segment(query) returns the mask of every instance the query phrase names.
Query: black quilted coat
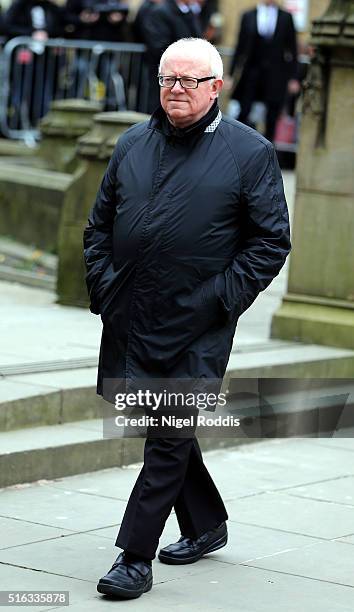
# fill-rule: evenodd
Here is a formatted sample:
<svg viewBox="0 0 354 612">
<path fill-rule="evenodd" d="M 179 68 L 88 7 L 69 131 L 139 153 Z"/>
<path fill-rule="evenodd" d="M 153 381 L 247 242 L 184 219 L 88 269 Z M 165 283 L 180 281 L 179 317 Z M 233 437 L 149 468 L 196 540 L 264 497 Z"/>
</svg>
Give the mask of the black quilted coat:
<svg viewBox="0 0 354 612">
<path fill-rule="evenodd" d="M 84 251 L 87 273 L 86 279 L 93 313 L 101 315 L 103 326 L 99 364 L 97 392 L 103 395 L 103 378 L 165 378 L 222 379 L 226 369 L 238 318 L 280 271 L 290 250 L 288 213 L 280 170 L 272 144 L 251 128 L 221 115 L 216 102 L 207 115 L 191 127 L 180 130 L 171 127 L 161 107 L 147 122 L 135 125 L 120 137 L 103 179 L 84 234 Z"/>
</svg>

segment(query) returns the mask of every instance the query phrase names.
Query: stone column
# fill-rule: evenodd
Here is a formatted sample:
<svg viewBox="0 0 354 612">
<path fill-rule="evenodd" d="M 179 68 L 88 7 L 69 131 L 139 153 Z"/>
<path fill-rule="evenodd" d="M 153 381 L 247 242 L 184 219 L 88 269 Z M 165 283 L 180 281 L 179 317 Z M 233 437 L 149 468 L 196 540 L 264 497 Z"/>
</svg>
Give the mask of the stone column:
<svg viewBox="0 0 354 612">
<path fill-rule="evenodd" d="M 273 317 L 271 333 L 273 337 L 354 349 L 354 171 L 353 167 L 354 135 L 354 0 L 333 0 L 323 17 L 314 21 L 312 29 L 312 43 L 315 47 L 315 53 L 310 66 L 304 95 L 297 168 L 297 186 L 292 238 L 293 249 L 290 258 L 288 289 L 281 306 Z"/>
<path fill-rule="evenodd" d="M 100 103 L 77 99 L 65 99 L 51 102 L 49 113 L 40 122 L 41 141 L 37 155 L 46 168 L 60 172 L 66 172 L 71 173 L 76 169 L 78 161 L 76 154 L 77 139 L 88 132 L 92 125 L 94 115 L 98 113 L 101 109 Z"/>
<path fill-rule="evenodd" d="M 83 256 L 83 232 L 90 211 L 95 201 L 96 194 L 119 135 L 123 133 L 133 124 L 146 120 L 150 116 L 134 112 L 112 112 L 96 114 L 92 129 L 84 136 L 79 139 L 78 144 L 77 156 L 80 163 L 79 170 L 75 173 L 73 181 L 66 195 L 59 231 L 59 244 L 58 248 L 59 260 L 57 286 L 58 302 L 63 304 L 88 307 L 88 300 L 85 279 L 85 272 Z"/>
</svg>

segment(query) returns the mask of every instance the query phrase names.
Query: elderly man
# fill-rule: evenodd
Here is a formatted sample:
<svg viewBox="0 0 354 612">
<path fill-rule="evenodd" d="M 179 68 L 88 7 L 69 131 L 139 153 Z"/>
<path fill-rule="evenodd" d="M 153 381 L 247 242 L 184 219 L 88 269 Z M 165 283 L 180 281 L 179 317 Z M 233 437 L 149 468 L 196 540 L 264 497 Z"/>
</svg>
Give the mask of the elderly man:
<svg viewBox="0 0 354 612">
<path fill-rule="evenodd" d="M 104 177 L 84 235 L 87 282 L 93 312 L 101 315 L 103 326 L 97 391 L 110 400 L 104 379 L 125 379 L 131 381 L 142 379 L 223 379 L 238 318 L 279 272 L 290 249 L 288 214 L 280 171 L 272 145 L 254 130 L 222 115 L 216 102 L 222 86 L 223 65 L 219 53 L 209 42 L 199 39 L 181 39 L 168 47 L 161 58 L 158 77 L 161 89 L 161 106 L 148 121 L 132 127 L 119 140 Z M 146 437 L 144 463 L 130 497 L 115 544 L 123 549 L 111 569 L 98 583 L 97 591 L 113 596 L 129 598 L 137 597 L 152 588 L 151 567 L 166 520 L 174 507 L 181 533 L 179 541 L 159 551 L 159 561 L 170 564 L 192 563 L 227 543 L 227 513 L 219 493 L 205 465 L 195 436 Z"/>
</svg>

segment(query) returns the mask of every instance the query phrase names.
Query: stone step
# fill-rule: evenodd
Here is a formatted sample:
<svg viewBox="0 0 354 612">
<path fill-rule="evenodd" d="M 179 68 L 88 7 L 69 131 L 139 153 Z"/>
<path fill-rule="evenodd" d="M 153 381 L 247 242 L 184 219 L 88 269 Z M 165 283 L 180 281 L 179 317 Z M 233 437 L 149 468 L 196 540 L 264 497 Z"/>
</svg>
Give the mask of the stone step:
<svg viewBox="0 0 354 612">
<path fill-rule="evenodd" d="M 32 372 L 3 377 L 0 383 L 1 402 L 0 409 L 0 487 L 42 479 L 50 479 L 132 463 L 142 459 L 143 438 L 104 438 L 102 416 L 110 405 L 97 396 L 95 386 L 97 367 L 70 368 L 73 364 L 67 364 L 68 370 L 57 370 L 53 361 L 53 371 L 38 371 L 33 363 Z M 353 379 L 354 363 L 354 352 L 324 347 L 301 345 L 268 341 L 264 347 L 258 344 L 258 349 L 240 352 L 231 354 L 223 389 L 229 388 L 232 393 L 239 389 L 236 379 L 279 378 L 321 378 L 328 387 L 328 379 Z M 302 425 L 312 407 L 306 400 L 290 410 L 294 413 L 289 417 L 289 403 L 282 389 L 275 403 L 283 423 L 285 435 Z M 233 446 L 262 438 L 262 430 L 255 436 L 250 429 L 238 437 L 217 435 L 211 438 L 199 437 L 204 450 L 226 446 Z M 333 404 L 331 396 L 339 396 L 344 389 L 329 389 L 323 409 L 331 417 Z M 309 433 L 322 420 L 317 412 L 313 418 L 311 413 Z M 344 427 L 351 427 L 352 423 L 347 420 Z"/>
<path fill-rule="evenodd" d="M 0 434 L 0 487 L 44 479 L 51 479 L 126 465 L 142 461 L 144 438 L 103 438 L 102 419 L 92 419 L 30 429 L 24 429 Z M 211 439 L 205 438 L 200 440 L 202 450 L 208 450 L 221 448 L 253 441 L 246 439 L 242 440 L 215 438 Z"/>
<path fill-rule="evenodd" d="M 34 265 L 37 265 L 46 270 L 46 272 L 56 274 L 58 263 L 58 256 L 45 252 L 34 247 L 29 246 L 12 239 L 4 237 L 0 237 L 0 254 L 11 261 L 17 261 L 30 262 Z"/>
<path fill-rule="evenodd" d="M 74 421 L 99 417 L 106 402 L 96 395 L 97 358 L 89 358 L 78 360 L 66 360 L 47 362 L 38 362 L 0 366 L 0 431 L 9 431 L 31 427 L 62 424 Z M 229 385 L 229 379 L 246 378 L 307 378 L 333 379 L 354 378 L 354 351 L 333 348 L 276 341 L 268 341 L 264 345 L 260 343 L 249 345 L 248 350 L 245 344 L 238 347 L 238 352 L 232 352 L 226 373 L 224 383 L 226 389 Z"/>
<path fill-rule="evenodd" d="M 234 351 L 230 354 L 226 375 L 233 377 L 242 377 L 249 378 L 256 377 L 273 378 L 352 378 L 354 374 L 354 351 L 345 349 L 317 345 L 271 340 L 267 340 L 262 347 L 258 343 L 257 350 L 241 350 L 239 355 Z"/>
<path fill-rule="evenodd" d="M 33 272 L 28 270 L 24 270 L 15 266 L 6 265 L 0 264 L 0 280 L 19 283 L 27 286 L 40 288 L 50 290 L 55 290 L 56 286 L 56 277 L 40 272 Z"/>
<path fill-rule="evenodd" d="M 97 367 L 87 367 L 63 370 L 41 371 L 26 373 L 3 377 L 0 382 L 0 431 L 6 432 L 17 429 L 37 427 L 47 425 L 55 425 L 80 420 L 96 418 L 100 416 L 104 402 L 96 393 L 95 385 L 97 373 Z"/>
<path fill-rule="evenodd" d="M 0 237 L 0 280 L 20 283 L 24 285 L 55 291 L 56 285 L 56 277 L 57 273 L 58 257 L 49 253 L 46 253 L 34 247 L 25 245 L 17 241 L 2 237 Z"/>
<path fill-rule="evenodd" d="M 0 365 L 0 375 L 5 377 L 26 374 L 34 374 L 48 372 L 78 370 L 87 368 L 96 367 L 98 362 L 98 357 L 83 357 L 81 358 L 75 358 L 40 361 L 27 362 L 11 364 Z"/>
<path fill-rule="evenodd" d="M 291 384 L 275 385 L 268 395 L 257 396 L 258 386 L 255 393 L 241 394 L 241 398 L 235 400 L 240 388 L 240 380 L 234 379 L 230 387 L 231 397 L 227 412 L 207 413 L 201 410 L 200 414 L 209 420 L 227 415 L 241 416 L 241 428 L 226 425 L 224 429 L 208 425 L 197 429 L 197 435 L 203 451 L 236 446 L 275 437 L 332 437 L 334 431 L 344 437 L 352 437 L 354 430 L 354 380 L 335 381 L 323 380 L 323 387 L 310 384 L 310 390 Z M 52 425 L 31 427 L 0 433 L 0 487 L 40 480 L 47 480 L 114 467 L 118 467 L 142 461 L 144 437 L 122 437 L 122 430 L 114 428 L 115 409 L 106 403 L 108 410 L 100 410 L 101 418 L 81 420 Z M 255 381 L 246 378 L 246 383 Z"/>
</svg>

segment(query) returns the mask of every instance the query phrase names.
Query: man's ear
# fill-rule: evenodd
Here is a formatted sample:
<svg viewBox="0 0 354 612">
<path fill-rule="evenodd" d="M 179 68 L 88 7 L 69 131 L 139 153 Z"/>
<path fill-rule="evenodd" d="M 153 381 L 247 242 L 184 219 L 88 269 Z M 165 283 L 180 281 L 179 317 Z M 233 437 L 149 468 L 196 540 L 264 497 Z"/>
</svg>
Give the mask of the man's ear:
<svg viewBox="0 0 354 612">
<path fill-rule="evenodd" d="M 211 91 L 211 98 L 214 99 L 218 96 L 223 87 L 224 82 L 223 81 L 223 80 L 219 78 L 220 79 L 215 79 L 212 84 Z"/>
</svg>

